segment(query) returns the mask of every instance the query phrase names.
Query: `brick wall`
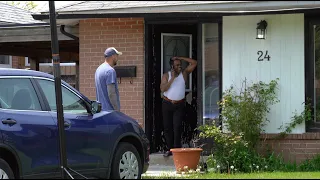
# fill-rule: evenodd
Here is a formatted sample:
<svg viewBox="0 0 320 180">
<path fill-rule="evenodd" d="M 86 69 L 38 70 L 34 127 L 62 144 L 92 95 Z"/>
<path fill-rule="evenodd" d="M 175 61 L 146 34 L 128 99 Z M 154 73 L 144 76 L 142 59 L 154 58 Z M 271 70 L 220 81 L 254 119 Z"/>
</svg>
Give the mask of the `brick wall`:
<svg viewBox="0 0 320 180">
<path fill-rule="evenodd" d="M 282 154 L 285 160 L 285 161 L 289 161 L 293 162 L 295 161 L 300 164 L 303 160 L 310 159 L 315 155 L 320 153 L 320 133 L 305 133 L 303 134 L 290 134 L 284 138 L 282 139 L 276 139 L 274 138 L 278 135 L 276 134 L 263 134 L 261 138 L 262 142 L 260 148 L 260 152 L 265 153 L 268 148 L 270 148 L 277 154 Z"/>
<path fill-rule="evenodd" d="M 19 62 L 21 58 L 25 58 L 24 57 L 14 56 L 12 56 L 12 68 L 19 68 Z"/>
<path fill-rule="evenodd" d="M 107 47 L 114 47 L 123 52 L 123 55 L 119 57 L 118 65 L 137 65 L 137 77 L 133 79 L 133 84 L 130 84 L 130 78 L 122 78 L 119 86 L 121 106 L 121 111 L 130 116 L 138 120 L 139 124 L 143 127 L 143 121 L 144 113 L 143 108 L 144 100 L 143 96 L 144 88 L 144 22 L 143 18 L 105 18 L 101 19 L 89 19 L 80 21 L 79 30 L 80 60 L 79 64 L 80 76 L 79 80 L 80 82 L 80 91 L 94 101 L 96 99 L 94 77 L 95 70 L 104 60 L 103 53 Z"/>
</svg>

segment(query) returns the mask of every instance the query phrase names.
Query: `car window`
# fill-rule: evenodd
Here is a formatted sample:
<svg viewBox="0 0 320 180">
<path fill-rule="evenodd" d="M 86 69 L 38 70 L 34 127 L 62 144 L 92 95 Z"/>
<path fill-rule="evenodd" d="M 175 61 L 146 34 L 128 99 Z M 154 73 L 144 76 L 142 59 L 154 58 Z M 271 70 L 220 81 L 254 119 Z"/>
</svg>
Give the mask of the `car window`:
<svg viewBox="0 0 320 180">
<path fill-rule="evenodd" d="M 87 114 L 88 112 L 87 110 L 85 101 L 80 98 L 75 94 L 66 88 L 62 86 L 62 93 L 63 109 L 65 113 L 82 114 Z M 55 111 L 57 110 L 56 106 L 55 87 L 54 82 L 52 81 L 39 79 L 38 81 L 46 97 L 50 107 L 51 111 Z"/>
<path fill-rule="evenodd" d="M 40 103 L 30 79 L 26 78 L 2 78 L 4 79 L 0 79 L 0 107 L 4 109 L 26 110 L 41 110 L 41 108 Z"/>
</svg>

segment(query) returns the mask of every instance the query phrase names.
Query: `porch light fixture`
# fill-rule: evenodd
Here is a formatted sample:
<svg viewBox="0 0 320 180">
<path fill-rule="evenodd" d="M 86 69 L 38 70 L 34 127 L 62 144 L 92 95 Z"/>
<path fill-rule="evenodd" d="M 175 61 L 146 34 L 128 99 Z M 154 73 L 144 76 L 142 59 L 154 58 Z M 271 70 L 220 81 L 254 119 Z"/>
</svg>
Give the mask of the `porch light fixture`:
<svg viewBox="0 0 320 180">
<path fill-rule="evenodd" d="M 258 24 L 257 22 L 257 29 L 256 27 L 257 32 L 257 36 L 256 39 L 266 39 L 266 34 L 267 22 L 265 20 L 261 20 Z"/>
</svg>

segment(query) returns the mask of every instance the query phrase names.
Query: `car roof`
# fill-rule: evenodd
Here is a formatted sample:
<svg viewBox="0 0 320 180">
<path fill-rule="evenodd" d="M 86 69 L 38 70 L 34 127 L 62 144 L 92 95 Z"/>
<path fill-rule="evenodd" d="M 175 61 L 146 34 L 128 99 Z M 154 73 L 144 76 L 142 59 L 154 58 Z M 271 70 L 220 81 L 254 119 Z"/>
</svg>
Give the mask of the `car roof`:
<svg viewBox="0 0 320 180">
<path fill-rule="evenodd" d="M 24 69 L 6 68 L 0 68 L 0 77 L 3 76 L 27 76 L 40 77 L 45 78 L 54 79 L 54 76 L 50 74 L 39 71 Z M 65 81 L 61 80 L 62 83 L 70 88 L 75 91 L 79 93 L 80 97 L 81 96 L 89 102 L 90 102 L 90 99 L 85 96 L 80 92 L 71 86 L 67 83 Z"/>
<path fill-rule="evenodd" d="M 47 73 L 42 72 L 38 71 L 23 69 L 6 68 L 0 68 L 0 76 L 31 76 L 47 78 L 54 79 L 54 76 Z"/>
</svg>

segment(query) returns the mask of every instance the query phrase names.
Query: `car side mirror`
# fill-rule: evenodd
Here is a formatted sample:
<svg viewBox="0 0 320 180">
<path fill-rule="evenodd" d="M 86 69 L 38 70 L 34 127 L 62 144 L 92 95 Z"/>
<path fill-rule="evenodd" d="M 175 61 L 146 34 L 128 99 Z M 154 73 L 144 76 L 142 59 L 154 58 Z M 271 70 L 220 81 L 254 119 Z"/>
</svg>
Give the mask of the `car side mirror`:
<svg viewBox="0 0 320 180">
<path fill-rule="evenodd" d="M 91 113 L 94 114 L 101 112 L 101 103 L 100 103 L 96 101 L 91 101 Z"/>
</svg>

